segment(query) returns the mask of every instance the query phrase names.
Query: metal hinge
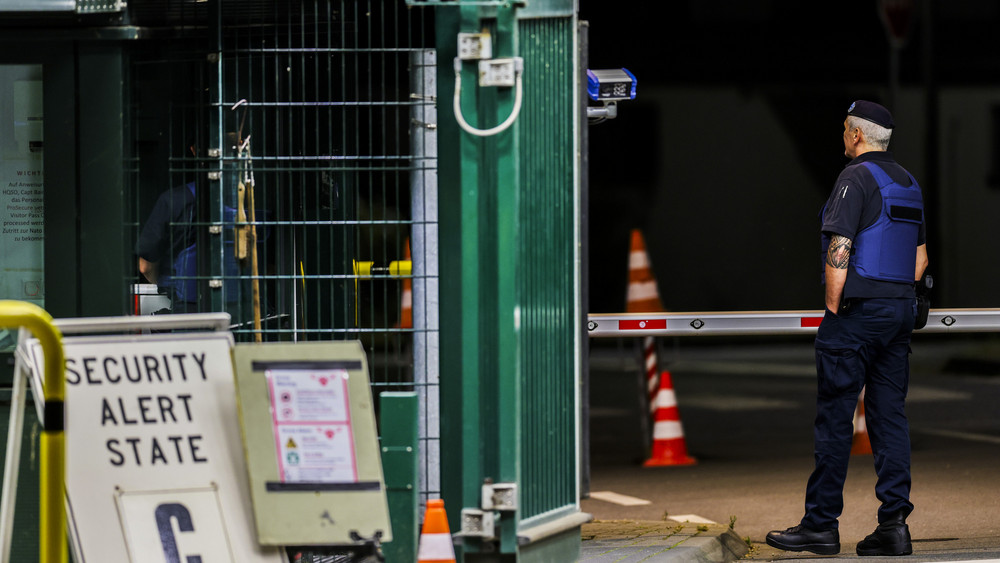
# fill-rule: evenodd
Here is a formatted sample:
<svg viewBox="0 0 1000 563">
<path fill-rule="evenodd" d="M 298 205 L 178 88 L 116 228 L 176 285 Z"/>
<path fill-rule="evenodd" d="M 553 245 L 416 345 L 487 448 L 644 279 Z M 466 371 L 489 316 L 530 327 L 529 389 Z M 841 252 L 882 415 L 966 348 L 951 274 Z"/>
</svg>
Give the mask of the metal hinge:
<svg viewBox="0 0 1000 563">
<path fill-rule="evenodd" d="M 461 512 L 461 530 L 459 535 L 470 537 L 477 537 L 485 539 L 491 539 L 496 537 L 495 530 L 495 517 L 494 513 L 472 508 L 463 508 Z"/>
<path fill-rule="evenodd" d="M 517 510 L 517 487 L 516 483 L 487 483 L 482 486 L 481 503 L 482 510 L 513 511 Z"/>
</svg>

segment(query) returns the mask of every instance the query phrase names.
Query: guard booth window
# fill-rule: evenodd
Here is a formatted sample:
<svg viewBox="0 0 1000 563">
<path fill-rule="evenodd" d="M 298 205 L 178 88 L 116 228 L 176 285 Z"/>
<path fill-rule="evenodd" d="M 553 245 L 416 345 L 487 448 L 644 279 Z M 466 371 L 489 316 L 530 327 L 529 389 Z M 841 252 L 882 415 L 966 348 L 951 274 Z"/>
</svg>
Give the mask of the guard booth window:
<svg viewBox="0 0 1000 563">
<path fill-rule="evenodd" d="M 43 201 L 42 76 L 42 65 L 0 65 L 0 225 L 0 299 L 11 299 L 30 302 L 44 307 L 43 280 Z M 0 351 L 11 351 L 16 343 L 16 335 L 7 330 L 0 330 Z"/>
<path fill-rule="evenodd" d="M 273 2 L 222 1 L 204 3 L 129 3 L 132 24 L 153 31 L 128 50 L 130 172 L 127 191 L 129 215 L 126 235 L 137 255 L 133 291 L 137 313 L 227 311 L 232 316 L 232 331 L 240 342 L 360 340 L 367 351 L 376 400 L 380 391 L 410 391 L 425 385 L 430 362 L 420 360 L 420 374 L 414 375 L 414 339 L 418 335 L 420 358 L 433 326 L 412 322 L 412 288 L 435 276 L 419 267 L 437 248 L 412 243 L 428 229 L 424 218 L 414 223 L 414 204 L 421 218 L 427 201 L 422 180 L 436 163 L 423 138 L 434 133 L 434 125 L 413 127 L 433 101 L 433 92 L 421 92 L 413 73 L 434 40 L 430 9 L 408 8 L 403 0 L 382 2 L 308 0 Z"/>
</svg>

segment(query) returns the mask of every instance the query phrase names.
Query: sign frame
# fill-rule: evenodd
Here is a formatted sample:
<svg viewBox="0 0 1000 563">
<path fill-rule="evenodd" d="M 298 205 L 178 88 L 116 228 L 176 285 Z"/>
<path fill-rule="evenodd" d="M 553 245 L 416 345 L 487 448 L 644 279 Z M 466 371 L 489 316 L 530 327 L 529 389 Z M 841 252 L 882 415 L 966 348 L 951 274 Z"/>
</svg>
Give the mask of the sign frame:
<svg viewBox="0 0 1000 563">
<path fill-rule="evenodd" d="M 232 357 L 233 341 L 227 313 L 153 317 L 70 319 L 55 322 L 62 332 L 67 365 L 76 369 L 66 371 L 67 472 L 65 501 L 72 554 L 75 561 L 137 561 L 132 555 L 142 553 L 142 561 L 171 562 L 177 557 L 197 555 L 197 551 L 169 554 L 163 532 L 171 529 L 179 546 L 209 546 L 197 523 L 211 524 L 210 530 L 218 531 L 220 523 L 225 526 L 228 548 L 234 561 L 261 563 L 288 563 L 286 550 L 262 545 L 256 540 L 239 421 Z M 157 522 L 168 527 L 137 536 L 159 538 L 158 545 L 129 546 L 130 534 L 119 499 L 124 495 L 153 495 L 175 509 Z M 40 414 L 45 404 L 39 401 L 43 369 L 37 340 L 27 339 L 22 333 L 17 352 L 15 388 L 22 379 L 30 381 Z M 150 375 L 156 361 L 162 362 L 160 375 L 166 376 L 167 361 L 173 363 L 173 379 L 125 382 L 125 358 Z M 189 514 L 195 526 L 184 529 L 174 513 L 185 510 L 183 498 L 194 490 L 210 491 L 215 503 L 200 502 Z M 8 542 L 14 494 L 3 500 L 4 543 Z M 91 447 L 118 429 L 125 434 L 116 448 Z M 11 467 L 9 446 L 4 491 L 16 491 L 16 467 Z M 12 398 L 11 417 L 24 415 L 24 392 Z M 81 369 L 81 354 L 95 358 L 93 374 Z M 182 331 L 135 334 L 135 329 L 168 329 Z M 172 439 L 174 434 L 198 437 L 194 444 Z M 150 453 L 148 445 L 167 434 L 171 435 Z M 125 463 L 134 453 L 138 461 L 141 450 L 143 462 Z M 182 378 L 179 362 L 186 362 L 187 374 Z M 94 395 L 109 394 L 94 405 Z M 191 358 L 200 353 L 200 364 Z M 209 506 L 209 514 L 197 512 Z"/>
<path fill-rule="evenodd" d="M 263 545 L 356 545 L 360 543 L 387 542 L 392 540 L 387 499 L 365 351 L 359 341 L 327 341 L 287 343 L 237 344 L 234 351 L 239 403 L 258 538 Z M 267 372 L 279 371 L 311 372 L 345 371 L 348 392 L 350 428 L 356 462 L 356 478 L 342 481 L 304 481 L 283 479 L 279 469 L 279 449 Z"/>
</svg>

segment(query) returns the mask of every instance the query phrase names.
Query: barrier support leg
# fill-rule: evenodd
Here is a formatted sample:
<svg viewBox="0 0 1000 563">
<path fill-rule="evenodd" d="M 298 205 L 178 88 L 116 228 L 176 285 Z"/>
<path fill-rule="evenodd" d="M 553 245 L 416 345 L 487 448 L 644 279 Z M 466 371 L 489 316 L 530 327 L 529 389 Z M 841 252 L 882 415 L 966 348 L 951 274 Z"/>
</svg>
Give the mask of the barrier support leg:
<svg viewBox="0 0 1000 563">
<path fill-rule="evenodd" d="M 23 426 L 26 398 L 26 378 L 20 369 L 20 360 L 13 376 L 8 431 L 2 489 L 0 493 L 0 500 L 3 504 L 0 508 L 0 545 L 3 549 L 0 553 L 0 563 L 9 563 L 11 554 L 17 489 L 20 466 Z"/>
<path fill-rule="evenodd" d="M 67 530 L 64 497 L 65 469 L 64 416 L 65 379 L 64 375 L 65 361 L 60 332 L 49 314 L 36 305 L 27 302 L 2 300 L 0 304 L 0 328 L 28 328 L 38 340 L 43 350 L 45 374 L 43 388 L 45 403 L 42 434 L 40 440 L 40 499 L 39 560 L 43 563 L 68 563 Z"/>
</svg>

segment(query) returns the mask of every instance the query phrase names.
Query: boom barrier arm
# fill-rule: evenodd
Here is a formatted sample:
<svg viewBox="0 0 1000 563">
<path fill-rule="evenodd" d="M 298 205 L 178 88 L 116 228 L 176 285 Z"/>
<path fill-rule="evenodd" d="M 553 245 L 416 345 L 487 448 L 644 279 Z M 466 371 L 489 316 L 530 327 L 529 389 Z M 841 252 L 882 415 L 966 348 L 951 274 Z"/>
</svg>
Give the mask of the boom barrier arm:
<svg viewBox="0 0 1000 563">
<path fill-rule="evenodd" d="M 65 461 L 64 412 L 65 381 L 64 374 L 65 364 L 61 333 L 48 313 L 36 305 L 20 301 L 0 300 L 0 328 L 26 327 L 37 338 L 43 350 L 45 375 L 43 390 L 45 401 L 43 428 L 40 439 L 40 501 L 39 560 L 44 563 L 56 562 L 66 563 L 68 559 L 66 516 L 64 506 Z"/>
<path fill-rule="evenodd" d="M 805 334 L 815 333 L 824 315 L 823 311 L 744 311 L 740 312 L 688 312 L 588 314 L 588 334 L 592 337 L 677 336 L 772 335 Z M 925 327 L 916 331 L 920 333 L 955 333 L 1000 332 L 1000 308 L 984 309 L 965 309 L 931 310 Z"/>
</svg>

